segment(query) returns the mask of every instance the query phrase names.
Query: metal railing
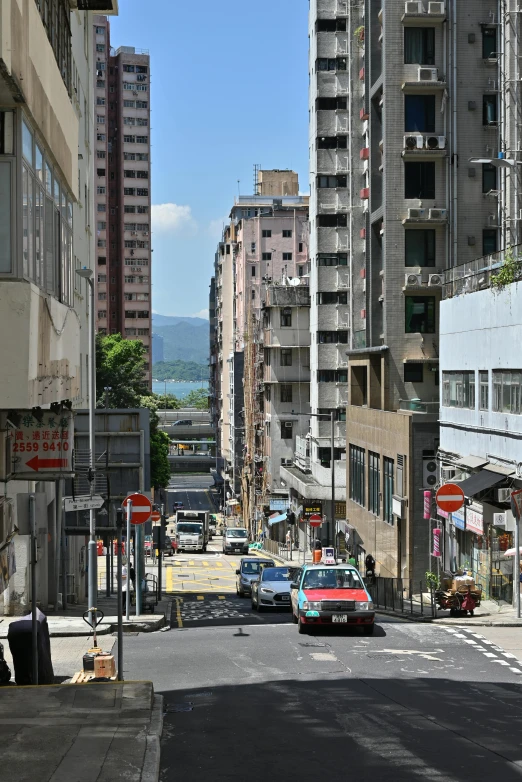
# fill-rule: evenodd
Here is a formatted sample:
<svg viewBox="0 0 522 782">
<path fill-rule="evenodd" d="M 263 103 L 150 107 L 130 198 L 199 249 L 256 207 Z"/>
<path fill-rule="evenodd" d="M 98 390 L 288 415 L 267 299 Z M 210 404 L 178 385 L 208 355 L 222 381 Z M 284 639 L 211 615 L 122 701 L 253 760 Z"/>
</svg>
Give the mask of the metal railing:
<svg viewBox="0 0 522 782">
<path fill-rule="evenodd" d="M 444 299 L 485 289 L 490 288 L 492 278 L 501 267 L 506 259 L 506 256 L 511 257 L 518 264 L 517 280 L 522 279 L 522 246 L 518 245 L 454 267 L 445 271 L 445 281 L 443 287 L 443 295 Z"/>
<path fill-rule="evenodd" d="M 434 591 L 429 589 L 424 582 L 411 579 L 377 577 L 371 580 L 366 580 L 366 586 L 376 608 L 392 611 L 401 614 L 409 614 L 413 616 L 424 616 L 433 618 L 437 617 Z"/>
<path fill-rule="evenodd" d="M 439 401 L 435 401 L 425 402 L 419 399 L 414 399 L 410 400 L 400 400 L 400 410 L 416 412 L 417 413 L 425 413 L 438 414 L 440 406 Z"/>
</svg>

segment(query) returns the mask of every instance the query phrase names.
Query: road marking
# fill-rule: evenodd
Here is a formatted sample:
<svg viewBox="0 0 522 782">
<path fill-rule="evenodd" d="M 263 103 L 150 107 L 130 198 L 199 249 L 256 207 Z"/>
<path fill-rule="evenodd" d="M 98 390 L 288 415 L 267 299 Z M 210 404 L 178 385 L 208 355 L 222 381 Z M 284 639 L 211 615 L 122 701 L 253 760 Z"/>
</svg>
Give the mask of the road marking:
<svg viewBox="0 0 522 782">
<path fill-rule="evenodd" d="M 464 639 L 464 643 L 465 642 L 472 645 L 477 646 L 478 644 L 478 642 L 474 640 L 468 639 Z"/>
<path fill-rule="evenodd" d="M 189 566 L 193 566 L 195 565 L 195 561 L 193 560 L 191 560 L 188 562 Z"/>
<path fill-rule="evenodd" d="M 203 566 L 208 568 L 209 567 L 209 563 L 207 561 L 203 561 Z"/>
<path fill-rule="evenodd" d="M 224 600 L 226 599 L 224 595 L 219 595 L 218 598 L 220 600 Z"/>
<path fill-rule="evenodd" d="M 519 659 L 514 654 L 507 652 L 503 652 L 503 655 L 508 658 L 515 659 Z"/>
<path fill-rule="evenodd" d="M 507 661 L 495 659 L 496 660 L 492 660 L 492 662 L 505 666 L 509 666 L 509 664 Z"/>
<path fill-rule="evenodd" d="M 204 596 L 198 595 L 197 598 L 198 601 L 202 601 L 204 600 Z"/>
<path fill-rule="evenodd" d="M 218 568 L 222 568 L 223 567 L 223 563 L 219 562 L 217 562 L 216 565 Z"/>
<path fill-rule="evenodd" d="M 182 628 L 183 626 L 183 622 L 181 614 L 181 601 L 178 599 L 176 599 L 176 619 L 178 624 L 178 628 Z"/>
<path fill-rule="evenodd" d="M 317 652 L 319 653 L 310 653 L 310 657 L 315 660 L 320 661 L 338 661 L 338 658 L 334 654 L 330 653 L 323 653 Z"/>
<path fill-rule="evenodd" d="M 489 652 L 483 652 L 484 656 L 485 656 L 489 658 L 495 658 L 498 656 L 493 653 Z"/>
<path fill-rule="evenodd" d="M 172 592 L 174 591 L 173 584 L 173 572 L 172 568 L 168 568 L 166 571 L 166 591 L 168 592 Z"/>
<path fill-rule="evenodd" d="M 521 675 L 522 675 L 522 670 L 518 669 L 519 668 L 510 667 L 510 671 L 516 674 Z"/>
<path fill-rule="evenodd" d="M 382 650 L 376 650 L 374 653 L 378 654 L 379 653 L 397 655 L 417 655 L 425 659 L 435 661 L 442 661 L 442 659 L 434 656 L 437 653 L 443 653 L 443 650 L 439 649 L 433 651 L 433 653 L 416 650 L 405 650 L 387 649 Z"/>
</svg>

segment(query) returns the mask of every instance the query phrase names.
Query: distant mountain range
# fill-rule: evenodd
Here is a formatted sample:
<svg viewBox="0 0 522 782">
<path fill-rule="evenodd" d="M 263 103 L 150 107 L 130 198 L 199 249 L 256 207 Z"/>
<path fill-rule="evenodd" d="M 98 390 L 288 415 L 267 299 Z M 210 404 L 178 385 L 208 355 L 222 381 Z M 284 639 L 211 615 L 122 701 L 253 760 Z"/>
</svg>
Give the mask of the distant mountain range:
<svg viewBox="0 0 522 782">
<path fill-rule="evenodd" d="M 208 320 L 196 317 L 189 317 L 165 316 L 153 313 L 153 333 L 163 337 L 163 357 L 165 362 L 179 360 L 195 362 L 199 364 L 207 364 L 209 355 L 209 324 Z"/>
</svg>

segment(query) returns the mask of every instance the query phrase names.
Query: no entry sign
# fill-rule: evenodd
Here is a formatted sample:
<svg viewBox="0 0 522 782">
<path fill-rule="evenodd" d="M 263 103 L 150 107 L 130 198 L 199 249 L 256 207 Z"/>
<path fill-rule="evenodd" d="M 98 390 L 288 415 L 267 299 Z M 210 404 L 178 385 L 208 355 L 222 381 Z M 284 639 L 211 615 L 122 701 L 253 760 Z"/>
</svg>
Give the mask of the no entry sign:
<svg viewBox="0 0 522 782">
<path fill-rule="evenodd" d="M 136 524 L 140 524 L 144 523 L 150 519 L 152 510 L 152 503 L 146 496 L 140 493 L 134 493 L 127 496 L 127 498 L 123 501 L 122 506 L 126 511 L 129 501 L 132 502 L 131 523 Z"/>
<path fill-rule="evenodd" d="M 161 521 L 161 513 L 158 511 L 153 511 L 150 518 L 151 518 L 152 522 L 157 522 Z"/>
<path fill-rule="evenodd" d="M 461 487 L 453 483 L 448 483 L 441 486 L 436 493 L 436 502 L 438 507 L 444 511 L 450 513 L 458 511 L 464 505 L 464 493 Z"/>
<path fill-rule="evenodd" d="M 323 517 L 318 514 L 314 514 L 309 517 L 309 522 L 311 527 L 320 527 L 323 522 Z"/>
</svg>

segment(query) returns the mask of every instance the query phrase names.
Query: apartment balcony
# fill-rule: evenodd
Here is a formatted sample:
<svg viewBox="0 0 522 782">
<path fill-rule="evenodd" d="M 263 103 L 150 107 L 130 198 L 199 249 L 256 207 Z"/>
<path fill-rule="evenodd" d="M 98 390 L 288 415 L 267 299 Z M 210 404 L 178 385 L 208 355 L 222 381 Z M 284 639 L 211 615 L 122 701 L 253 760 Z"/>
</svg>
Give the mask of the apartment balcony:
<svg viewBox="0 0 522 782">
<path fill-rule="evenodd" d="M 405 79 L 402 85 L 403 92 L 411 92 L 423 94 L 430 94 L 443 91 L 447 89 L 447 84 L 444 76 L 437 67 L 429 66 L 425 67 L 414 65 L 404 65 Z"/>
<path fill-rule="evenodd" d="M 349 192 L 347 188 L 322 188 L 317 190 L 317 208 L 319 213 L 334 213 L 348 211 L 349 205 Z"/>
<path fill-rule="evenodd" d="M 317 230 L 317 248 L 319 252 L 324 253 L 332 252 L 333 253 L 340 251 L 339 245 L 338 234 L 339 229 L 335 227 L 319 227 Z M 346 229 L 341 229 L 345 235 L 346 233 Z"/>
<path fill-rule="evenodd" d="M 264 374 L 263 379 L 265 383 L 310 383 L 310 377 L 309 355 L 307 349 L 301 349 L 301 351 L 293 350 L 293 360 L 291 366 L 280 366 L 280 351 L 272 351 L 271 362 L 271 366 L 264 365 Z"/>
<path fill-rule="evenodd" d="M 410 412 L 418 414 L 428 415 L 438 417 L 439 413 L 440 405 L 439 401 L 423 401 L 417 398 L 409 400 L 400 400 L 399 410 L 405 412 Z"/>
<path fill-rule="evenodd" d="M 0 343 L 0 354 L 2 366 L 9 369 L 0 374 L 0 409 L 25 409 L 76 398 L 80 392 L 80 329 L 78 319 L 72 309 L 53 298 L 45 295 L 33 283 L 3 280 L 0 284 L 0 333 L 4 336 Z"/>
<path fill-rule="evenodd" d="M 443 299 L 451 298 L 455 296 L 472 293 L 490 288 L 494 277 L 506 260 L 506 253 L 515 263 L 515 271 L 514 282 L 518 282 L 522 276 L 521 270 L 522 266 L 522 247 L 518 245 L 506 251 L 504 250 L 454 267 L 445 271 L 443 290 Z"/>
<path fill-rule="evenodd" d="M 317 171 L 323 174 L 335 174 L 343 169 L 339 169 L 338 157 L 346 159 L 343 163 L 345 163 L 347 171 L 347 150 L 327 149 L 317 149 Z"/>
<path fill-rule="evenodd" d="M 264 348 L 271 348 L 310 347 L 310 337 L 308 313 L 306 313 L 306 319 L 304 313 L 302 319 L 302 328 L 278 327 L 274 327 L 265 329 L 264 334 Z M 293 321 L 298 324 L 297 312 L 294 311 Z"/>
<path fill-rule="evenodd" d="M 349 326 L 348 304 L 326 304 L 317 307 L 317 330 L 326 331 L 343 329 L 347 330 Z"/>
</svg>

